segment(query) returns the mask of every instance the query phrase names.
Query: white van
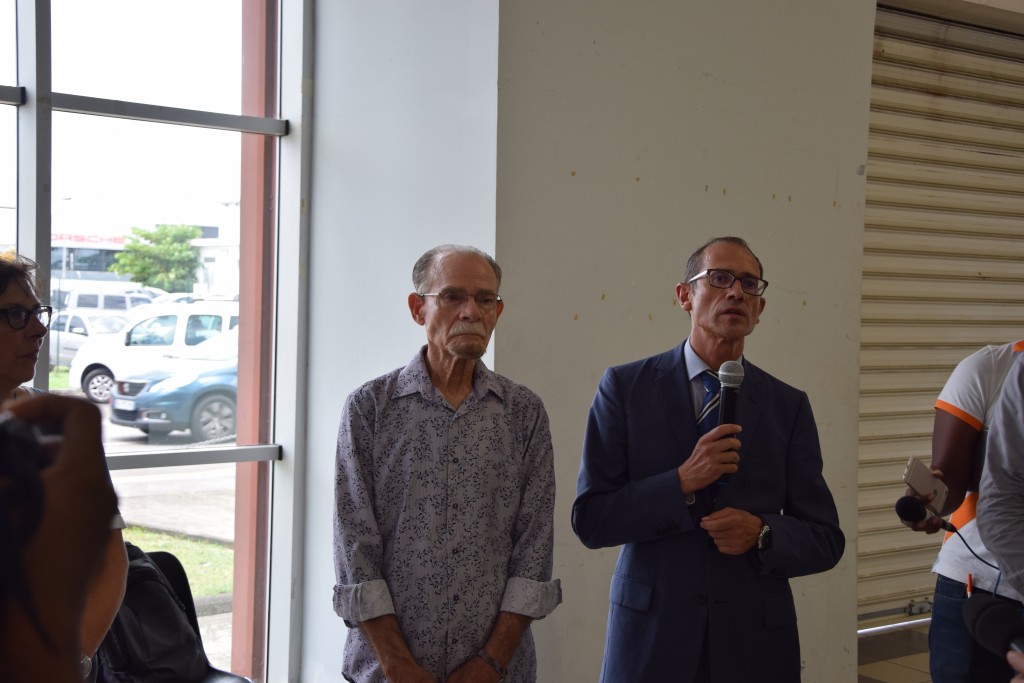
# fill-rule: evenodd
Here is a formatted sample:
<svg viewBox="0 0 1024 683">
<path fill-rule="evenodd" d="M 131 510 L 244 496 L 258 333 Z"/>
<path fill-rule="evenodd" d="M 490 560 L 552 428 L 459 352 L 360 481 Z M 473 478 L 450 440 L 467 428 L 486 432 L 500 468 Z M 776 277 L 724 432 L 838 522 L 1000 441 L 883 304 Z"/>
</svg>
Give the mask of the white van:
<svg viewBox="0 0 1024 683">
<path fill-rule="evenodd" d="M 102 292 L 83 290 L 76 290 L 64 293 L 63 300 L 57 307 L 61 310 L 65 310 L 73 308 L 86 309 L 117 310 L 127 310 L 139 306 L 151 303 L 152 297 L 149 293 L 143 292 L 122 293 Z"/>
<path fill-rule="evenodd" d="M 184 304 L 149 305 L 130 312 L 132 319 L 120 333 L 91 340 L 81 346 L 72 361 L 69 370 L 69 388 L 81 389 L 90 400 L 101 404 L 109 401 L 112 387 L 116 378 L 132 377 L 146 371 L 155 370 L 202 342 L 238 326 L 238 302 L 207 302 Z"/>
</svg>

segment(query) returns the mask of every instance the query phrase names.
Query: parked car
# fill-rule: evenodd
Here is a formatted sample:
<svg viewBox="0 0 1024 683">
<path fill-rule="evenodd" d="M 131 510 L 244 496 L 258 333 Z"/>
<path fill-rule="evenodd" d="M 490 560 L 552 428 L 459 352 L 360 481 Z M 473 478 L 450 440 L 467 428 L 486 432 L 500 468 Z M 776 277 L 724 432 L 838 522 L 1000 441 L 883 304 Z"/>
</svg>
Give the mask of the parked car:
<svg viewBox="0 0 1024 683">
<path fill-rule="evenodd" d="M 163 435 L 175 430 L 189 430 L 194 440 L 205 441 L 229 437 L 236 433 L 236 406 L 238 365 L 237 356 L 229 361 L 196 361 L 190 364 L 180 363 L 172 370 L 151 371 L 129 379 L 116 381 L 112 395 L 112 408 L 110 420 L 113 424 L 135 427 L 150 435 Z"/>
<path fill-rule="evenodd" d="M 109 310 L 127 310 L 150 303 L 155 296 L 148 291 L 140 290 L 129 292 L 117 292 L 78 290 L 64 292 L 57 305 L 60 309 L 83 308 Z"/>
<path fill-rule="evenodd" d="M 238 302 L 198 302 L 191 304 L 150 305 L 139 309 L 122 333 L 89 341 L 80 348 L 70 365 L 68 382 L 71 389 L 81 389 L 89 400 L 102 404 L 109 401 L 114 379 L 133 377 L 147 371 L 168 368 L 174 359 L 184 357 L 191 348 L 238 326 Z"/>
<path fill-rule="evenodd" d="M 151 303 L 155 304 L 172 303 L 192 303 L 204 301 L 238 301 L 238 295 L 206 294 L 176 292 L 163 294 L 154 298 Z"/>
<path fill-rule="evenodd" d="M 200 299 L 199 296 L 191 293 L 181 292 L 173 292 L 160 295 L 152 299 L 152 304 L 181 303 L 192 303 Z"/>
<path fill-rule="evenodd" d="M 121 314 L 93 309 L 72 309 L 59 313 L 51 323 L 49 330 L 49 355 L 51 367 L 68 366 L 81 346 L 89 340 L 101 335 L 117 334 L 128 322 L 128 317 Z"/>
</svg>

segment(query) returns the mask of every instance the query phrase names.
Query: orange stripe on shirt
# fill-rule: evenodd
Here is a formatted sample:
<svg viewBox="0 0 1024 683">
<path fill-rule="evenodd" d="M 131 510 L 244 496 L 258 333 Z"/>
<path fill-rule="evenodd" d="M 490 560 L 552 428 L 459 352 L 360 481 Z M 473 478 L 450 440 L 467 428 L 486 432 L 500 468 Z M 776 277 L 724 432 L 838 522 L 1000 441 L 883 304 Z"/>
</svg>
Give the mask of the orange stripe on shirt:
<svg viewBox="0 0 1024 683">
<path fill-rule="evenodd" d="M 937 400 L 934 407 L 950 414 L 971 426 L 977 431 L 981 431 L 984 425 L 976 418 L 958 407 L 941 400 Z"/>
<path fill-rule="evenodd" d="M 962 504 L 950 517 L 950 521 L 957 529 L 961 528 L 971 521 L 975 519 L 977 512 L 978 492 L 968 492 Z M 947 532 L 944 538 L 944 542 L 954 534 Z"/>
</svg>

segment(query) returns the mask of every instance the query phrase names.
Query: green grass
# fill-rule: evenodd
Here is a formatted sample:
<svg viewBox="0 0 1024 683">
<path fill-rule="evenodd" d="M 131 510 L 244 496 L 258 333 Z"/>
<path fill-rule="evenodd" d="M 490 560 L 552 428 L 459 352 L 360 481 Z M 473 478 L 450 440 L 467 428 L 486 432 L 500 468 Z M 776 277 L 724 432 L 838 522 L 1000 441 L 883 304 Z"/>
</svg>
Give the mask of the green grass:
<svg viewBox="0 0 1024 683">
<path fill-rule="evenodd" d="M 195 538 L 164 533 L 137 526 L 129 526 L 123 533 L 125 540 L 129 541 L 145 551 L 169 551 L 180 560 L 186 571 L 194 598 L 199 598 L 231 593 L 233 582 L 233 549 L 227 545 Z"/>
<path fill-rule="evenodd" d="M 64 367 L 57 367 L 49 371 L 49 390 L 69 389 L 68 378 L 68 368 Z"/>
</svg>

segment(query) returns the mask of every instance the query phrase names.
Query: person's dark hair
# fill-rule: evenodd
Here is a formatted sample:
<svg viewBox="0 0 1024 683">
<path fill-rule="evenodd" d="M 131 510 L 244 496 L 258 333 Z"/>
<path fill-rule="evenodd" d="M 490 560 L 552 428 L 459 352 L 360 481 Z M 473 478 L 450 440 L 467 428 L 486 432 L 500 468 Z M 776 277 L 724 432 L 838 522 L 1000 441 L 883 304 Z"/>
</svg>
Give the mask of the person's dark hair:
<svg viewBox="0 0 1024 683">
<path fill-rule="evenodd" d="M 427 251 L 416 261 L 412 273 L 412 279 L 415 291 L 420 294 L 426 293 L 426 289 L 430 284 L 435 266 L 442 257 L 454 254 L 472 254 L 485 259 L 494 271 L 499 289 L 502 277 L 502 271 L 495 259 L 485 252 L 472 246 L 447 244 L 435 247 Z"/>
<path fill-rule="evenodd" d="M 35 281 L 34 272 L 38 266 L 34 261 L 18 255 L 0 255 L 0 294 L 5 292 L 12 282 L 20 286 L 28 293 L 38 297 Z"/>
<path fill-rule="evenodd" d="M 693 252 L 687 261 L 684 274 L 683 283 L 687 283 L 695 276 L 704 269 L 705 261 L 705 253 L 708 248 L 717 243 L 728 243 L 737 245 L 747 250 L 754 258 L 758 265 L 760 278 L 764 278 L 764 271 L 763 266 L 760 260 L 744 239 L 732 236 L 725 236 L 711 239 Z"/>
</svg>

